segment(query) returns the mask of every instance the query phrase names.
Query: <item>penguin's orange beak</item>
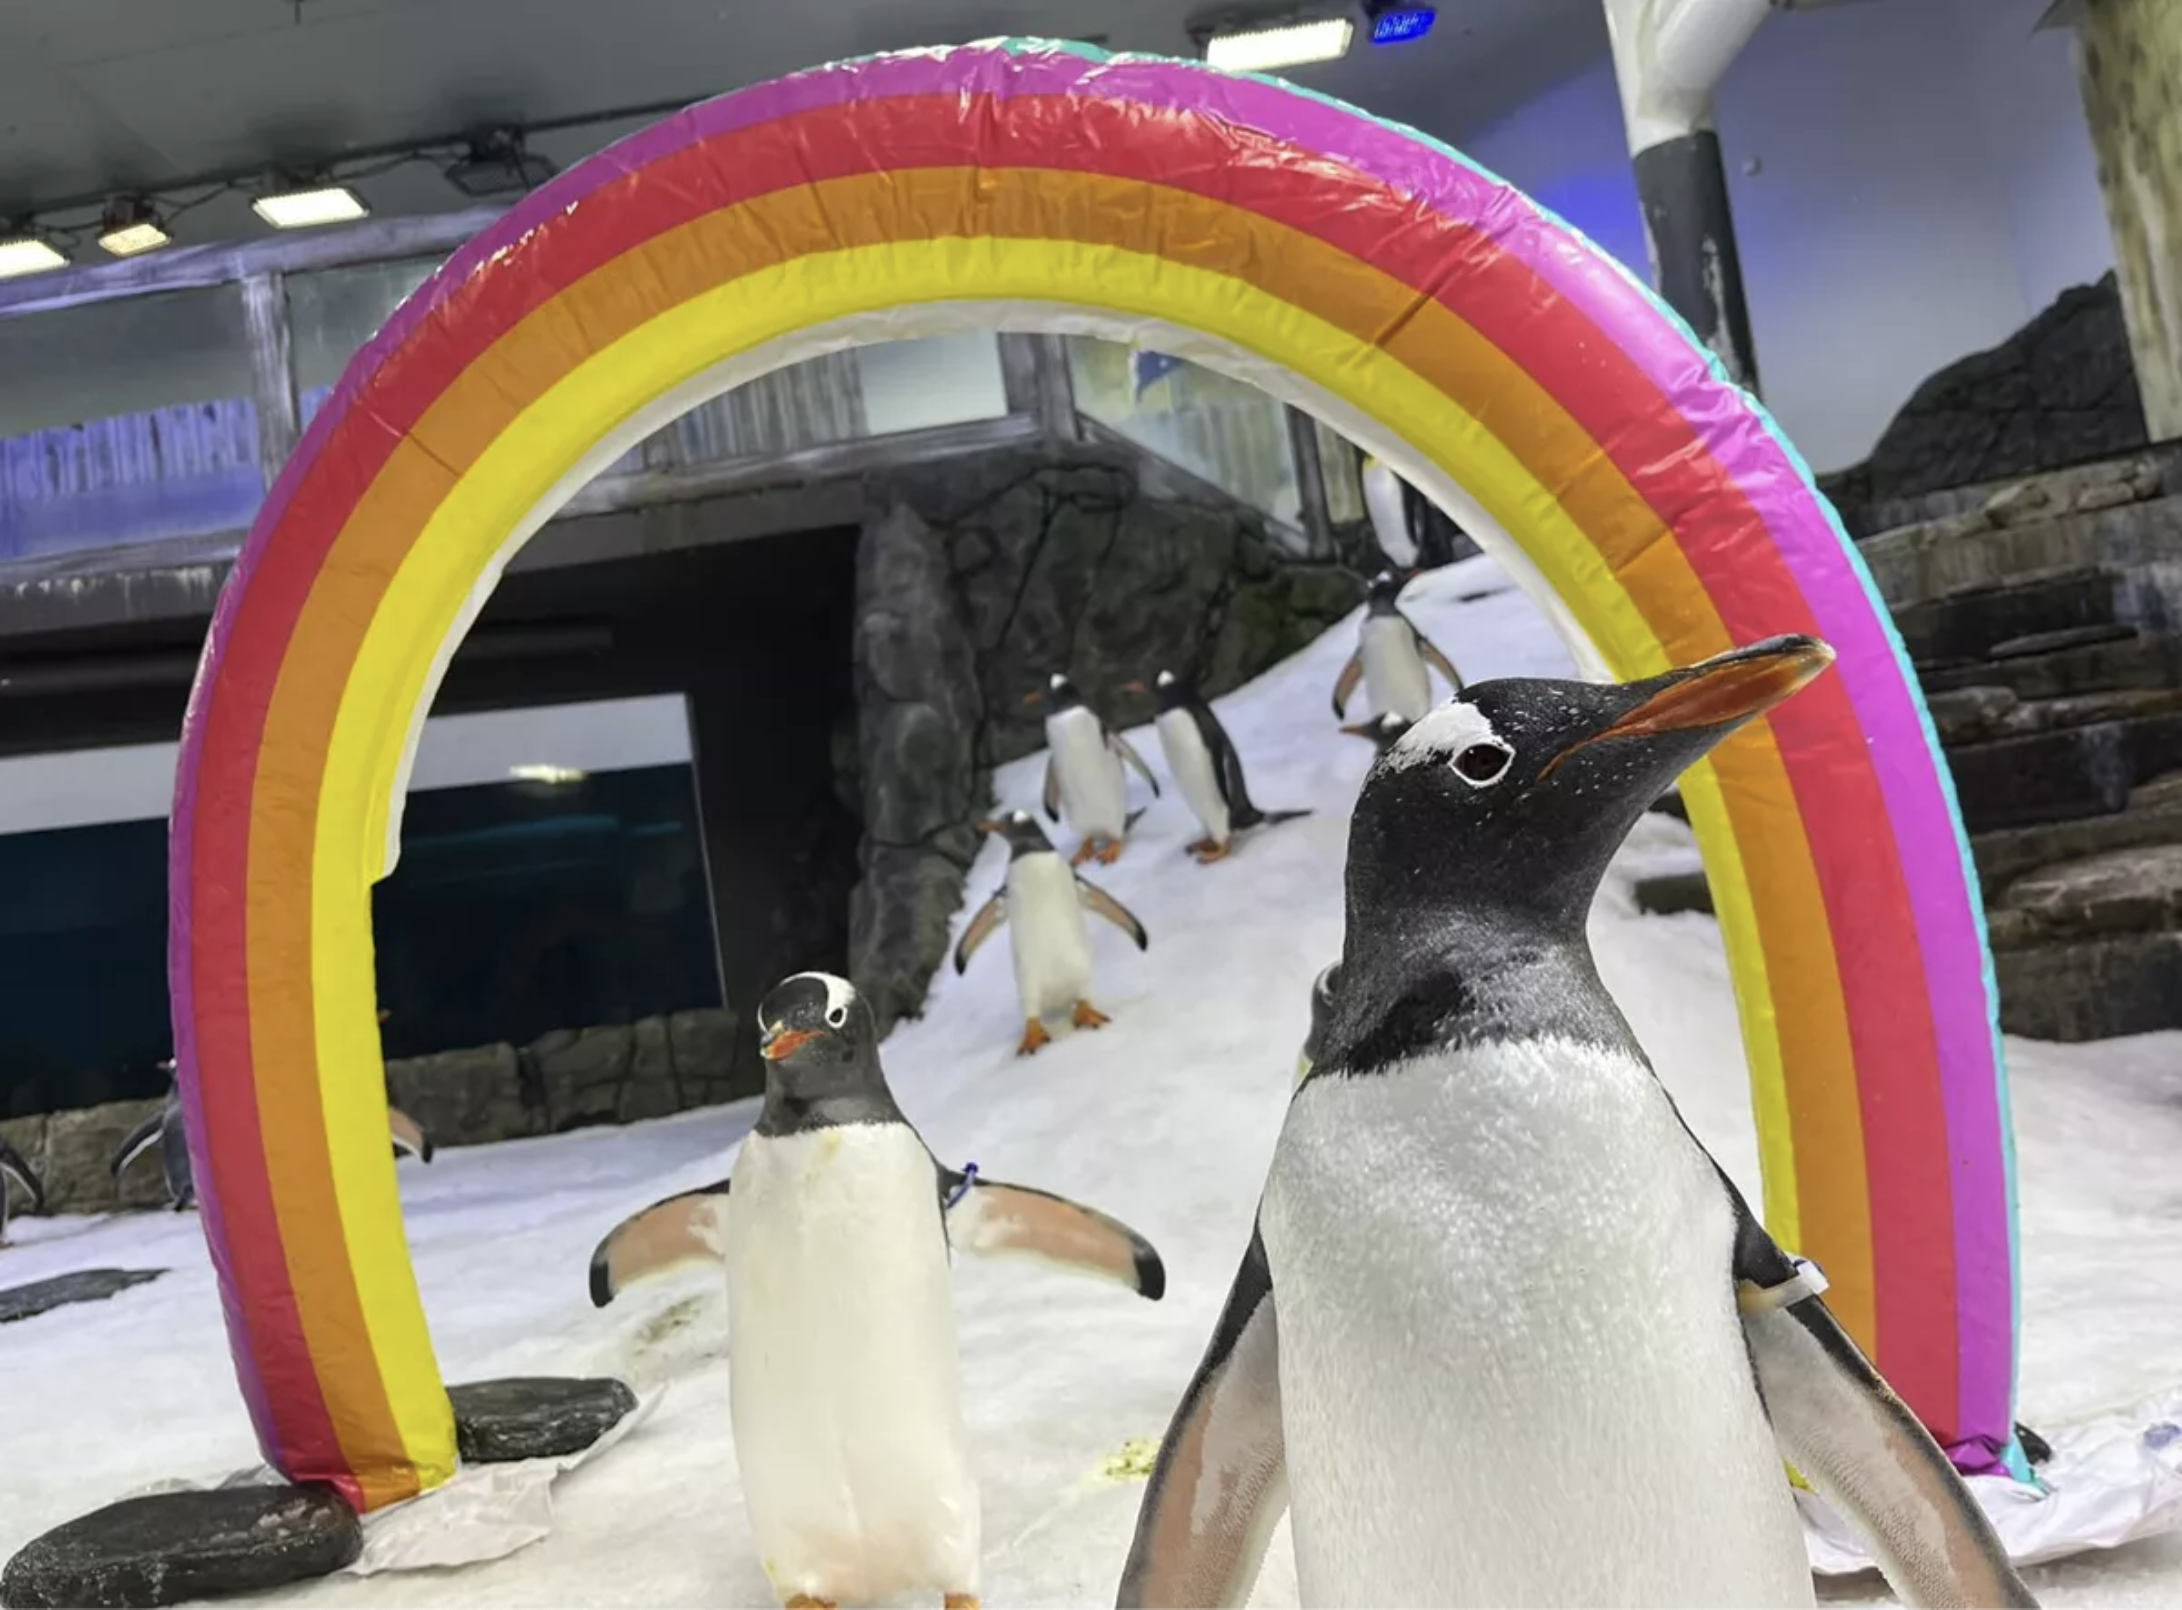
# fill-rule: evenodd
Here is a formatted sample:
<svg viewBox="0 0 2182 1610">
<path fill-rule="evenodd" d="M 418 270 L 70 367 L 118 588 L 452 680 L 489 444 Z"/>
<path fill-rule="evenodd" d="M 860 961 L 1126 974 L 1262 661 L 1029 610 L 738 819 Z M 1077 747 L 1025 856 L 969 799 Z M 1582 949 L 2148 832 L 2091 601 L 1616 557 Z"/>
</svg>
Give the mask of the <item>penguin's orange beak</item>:
<svg viewBox="0 0 2182 1610">
<path fill-rule="evenodd" d="M 1148 695 L 1150 690 L 1141 680 L 1133 680 L 1122 685 L 1121 691 L 1139 695 Z"/>
<path fill-rule="evenodd" d="M 1706 660 L 1673 680 L 1597 735 L 1602 738 L 1636 737 L 1726 726 L 1772 709 L 1811 682 L 1835 661 L 1835 650 L 1819 639 L 1799 636 L 1772 639 Z"/>
<path fill-rule="evenodd" d="M 820 1037 L 822 1031 L 789 1029 L 777 1032 L 761 1044 L 761 1054 L 767 1061 L 777 1061 L 792 1055 L 806 1045 Z"/>
<path fill-rule="evenodd" d="M 1044 701 L 1045 696 L 1044 692 L 1035 690 L 1024 695 L 1022 702 L 1026 707 L 1034 706 Z"/>
<path fill-rule="evenodd" d="M 978 831 L 988 834 L 999 834 L 1006 831 L 1006 824 L 996 820 L 987 819 L 978 821 L 975 825 Z"/>
<path fill-rule="evenodd" d="M 1338 730 L 1343 734 L 1363 738 L 1371 738 L 1374 734 L 1371 725 L 1367 723 L 1352 723 L 1342 725 Z"/>
</svg>

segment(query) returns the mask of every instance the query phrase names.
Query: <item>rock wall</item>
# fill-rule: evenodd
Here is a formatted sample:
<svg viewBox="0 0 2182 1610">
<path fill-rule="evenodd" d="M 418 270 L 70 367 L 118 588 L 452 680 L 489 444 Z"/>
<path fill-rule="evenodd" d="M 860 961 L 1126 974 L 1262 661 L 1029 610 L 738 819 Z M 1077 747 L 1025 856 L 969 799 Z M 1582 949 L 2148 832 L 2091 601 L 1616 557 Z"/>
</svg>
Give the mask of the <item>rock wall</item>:
<svg viewBox="0 0 2182 1610">
<path fill-rule="evenodd" d="M 1062 669 L 1111 720 L 1123 725 L 1150 719 L 1152 702 L 1119 690 L 1166 667 L 1193 673 L 1211 695 L 1227 692 L 1307 644 L 1360 601 L 1363 580 L 1350 569 L 1281 557 L 1258 519 L 1231 502 L 1157 496 L 1145 488 L 1141 464 L 1119 449 L 1018 450 L 889 478 L 860 553 L 855 647 L 861 720 L 857 762 L 865 818 L 864 873 L 851 909 L 851 972 L 885 1027 L 919 1009 L 961 899 L 993 768 L 1043 746 L 1042 714 L 1024 699 Z"/>
<path fill-rule="evenodd" d="M 1918 516 L 1893 512 L 1887 506 L 1940 490 L 1983 484 L 2130 451 L 2147 443 L 2146 421 L 2116 278 L 2111 272 L 2096 285 L 2072 288 L 2001 346 L 1965 358 L 1931 376 L 1899 411 L 1864 464 L 1819 478 L 1853 535 L 1863 537 Z"/>
</svg>

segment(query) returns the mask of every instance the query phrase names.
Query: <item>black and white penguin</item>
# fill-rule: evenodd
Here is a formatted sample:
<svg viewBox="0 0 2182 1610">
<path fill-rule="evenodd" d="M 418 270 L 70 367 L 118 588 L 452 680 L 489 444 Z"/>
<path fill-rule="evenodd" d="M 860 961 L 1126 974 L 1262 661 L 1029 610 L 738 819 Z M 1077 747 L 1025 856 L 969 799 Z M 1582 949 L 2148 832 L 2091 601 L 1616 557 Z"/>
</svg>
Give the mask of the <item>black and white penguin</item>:
<svg viewBox="0 0 2182 1610">
<path fill-rule="evenodd" d="M 19 1197 L 31 1213 L 43 1213 L 45 1205 L 44 1187 L 35 1170 L 4 1137 L 0 1137 L 0 1244 L 4 1244 L 8 1219 L 15 1210 L 15 1200 Z"/>
<path fill-rule="evenodd" d="M 1226 857 L 1232 850 L 1236 834 L 1308 816 L 1309 810 L 1262 811 L 1250 800 L 1239 754 L 1215 713 L 1191 683 L 1169 670 L 1159 671 L 1155 684 L 1158 712 L 1155 723 L 1169 772 L 1204 829 L 1204 837 L 1186 848 L 1204 865 Z M 1150 692 L 1140 683 L 1130 683 L 1127 691 Z"/>
<path fill-rule="evenodd" d="M 728 1291 L 732 1429 L 754 1540 L 777 1594 L 791 1607 L 886 1602 L 914 1593 L 940 1593 L 951 1608 L 976 1606 L 980 1572 L 980 1499 L 962 1414 L 948 1249 L 1034 1258 L 1115 1282 L 1152 1301 L 1164 1294 L 1165 1270 L 1153 1246 L 1120 1222 L 1058 1197 L 940 1165 L 897 1106 L 884 1076 L 869 1008 L 845 979 L 809 972 L 779 983 L 757 1008 L 768 1082 L 762 1111 L 725 1182 L 654 1205 L 610 1233 L 592 1259 L 592 1299 L 607 1303 L 628 1283 L 693 1258 L 724 1261 Z"/>
<path fill-rule="evenodd" d="M 185 1118 L 176 1087 L 171 1083 L 174 1065 L 171 1059 L 161 1064 L 170 1076 L 170 1090 L 162 1107 L 139 1125 L 121 1143 L 110 1162 L 110 1173 L 117 1181 L 136 1160 L 157 1146 L 171 1210 L 180 1212 L 196 1204 Z M 388 1106 L 390 1136 L 396 1159 L 409 1154 L 428 1164 L 434 1155 L 433 1143 L 417 1123 L 400 1109 Z"/>
<path fill-rule="evenodd" d="M 1158 797 L 1159 787 L 1148 766 L 1120 734 L 1111 730 L 1065 674 L 1054 673 L 1044 694 L 1030 696 L 1046 704 L 1044 722 L 1049 752 L 1043 792 L 1044 809 L 1050 820 L 1065 820 L 1081 841 L 1072 861 L 1078 866 L 1091 858 L 1110 865 L 1121 854 L 1127 830 L 1141 812 L 1128 812 L 1125 764 L 1134 766 Z"/>
<path fill-rule="evenodd" d="M 1825 1306 L 1816 1272 L 1777 1247 L 1683 1122 L 1596 974 L 1584 922 L 1612 854 L 1652 799 L 1723 738 L 1821 673 L 1833 653 L 1811 638 L 1781 638 L 1633 685 L 1504 680 L 1475 687 L 1418 722 L 1371 770 L 1351 822 L 1344 949 L 1317 1058 L 1290 1105 L 1240 1275 L 1161 1448 L 1119 1591 L 1120 1606 L 1242 1604 L 1281 1506 L 1289 1505 L 1303 1605 L 1812 1605 L 1812 1579 L 1784 1459 L 1851 1521 L 1906 1604 L 2033 1606 L 1983 1513 L 1939 1447 L 1887 1387 Z"/>
<path fill-rule="evenodd" d="M 1373 578 L 1367 590 L 1367 612 L 1360 626 L 1358 646 L 1339 676 L 1332 699 L 1335 716 L 1342 717 L 1360 679 L 1367 688 L 1375 713 L 1397 715 L 1413 721 L 1423 717 L 1431 703 L 1429 669 L 1438 671 L 1457 695 L 1465 686 L 1453 663 L 1414 626 L 1397 606 L 1402 583 L 1392 573 L 1382 572 Z"/>
<path fill-rule="evenodd" d="M 1392 711 L 1386 711 L 1360 722 L 1345 724 L 1339 730 L 1346 735 L 1364 738 L 1372 743 L 1376 754 L 1383 755 L 1414 723 L 1412 719 Z"/>
<path fill-rule="evenodd" d="M 1366 455 L 1360 470 L 1361 487 L 1369 521 L 1378 547 L 1398 572 L 1413 573 L 1418 567 L 1422 552 L 1410 520 L 1407 487 L 1382 460 Z"/>
<path fill-rule="evenodd" d="M 974 953 L 1004 923 L 1008 925 L 1020 1006 L 1026 1025 L 1017 1055 L 1032 1055 L 1050 1041 L 1046 1022 L 1066 1015 L 1079 1029 L 1096 1029 L 1111 1021 L 1088 1001 L 1093 968 L 1085 908 L 1105 918 L 1127 933 L 1141 950 L 1148 948 L 1148 936 L 1139 920 L 1110 895 L 1080 876 L 1059 854 L 1033 816 L 1019 810 L 979 824 L 980 830 L 1006 838 L 1011 851 L 1003 885 L 979 908 L 959 939 L 953 962 L 959 976 Z"/>
</svg>

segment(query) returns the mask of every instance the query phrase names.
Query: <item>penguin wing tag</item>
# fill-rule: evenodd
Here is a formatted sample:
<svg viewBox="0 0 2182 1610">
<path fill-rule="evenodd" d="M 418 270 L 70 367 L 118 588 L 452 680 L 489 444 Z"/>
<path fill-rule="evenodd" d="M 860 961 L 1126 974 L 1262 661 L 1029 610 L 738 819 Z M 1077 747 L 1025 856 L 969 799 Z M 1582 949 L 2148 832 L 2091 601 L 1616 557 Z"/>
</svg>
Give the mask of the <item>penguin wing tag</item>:
<svg viewBox="0 0 2182 1610">
<path fill-rule="evenodd" d="M 1360 647 L 1351 657 L 1340 674 L 1334 689 L 1332 699 L 1333 709 L 1337 719 L 1345 719 L 1345 709 L 1363 675 L 1363 660 Z"/>
<path fill-rule="evenodd" d="M 388 1112 L 390 1133 L 397 1156 L 405 1153 L 418 1157 L 421 1162 L 430 1163 L 434 1155 L 434 1148 L 428 1136 L 413 1118 L 397 1108 L 389 1107 Z"/>
<path fill-rule="evenodd" d="M 955 970 L 960 976 L 965 970 L 969 959 L 984 942 L 1006 922 L 1005 888 L 1004 884 L 977 912 L 958 941 L 954 957 Z"/>
<path fill-rule="evenodd" d="M 722 1222 L 731 1182 L 724 1180 L 662 1200 L 622 1221 L 600 1242 L 591 1258 L 589 1274 L 590 1294 L 595 1307 L 605 1307 L 630 1285 L 691 1263 L 722 1260 L 725 1251 Z"/>
<path fill-rule="evenodd" d="M 1140 921 L 1111 895 L 1079 876 L 1077 882 L 1079 901 L 1087 909 L 1105 918 L 1128 933 L 1141 951 L 1148 949 L 1148 935 Z"/>
<path fill-rule="evenodd" d="M 1761 1226 L 1724 1173 L 1720 1175 L 1738 1219 L 1733 1265 L 1740 1315 L 1760 1397 L 1784 1458 L 1852 1523 L 1902 1603 L 1926 1606 L 2032 1607 L 2038 1604 L 2015 1570 L 1992 1525 L 1943 1451 L 1876 1371 L 1819 1296 L 1825 1282 L 1815 1265 L 1788 1256 Z"/>
<path fill-rule="evenodd" d="M 1049 819 L 1058 822 L 1061 818 L 1061 802 L 1058 771 L 1053 759 L 1049 756 L 1045 769 L 1043 785 L 1043 807 Z"/>
<path fill-rule="evenodd" d="M 1455 666 L 1424 634 L 1412 625 L 1411 630 L 1414 636 L 1419 653 L 1432 668 L 1436 669 L 1449 685 L 1452 692 L 1458 694 L 1464 691 L 1465 683 Z"/>
<path fill-rule="evenodd" d="M 4 1138 L 0 1138 L 0 1173 L 16 1182 L 28 1199 L 31 1212 L 43 1212 L 45 1203 L 43 1186 L 36 1174 L 14 1148 Z M 0 1209 L 4 1209 L 5 1181 L 0 1179 Z"/>
<path fill-rule="evenodd" d="M 1255 1232 L 1209 1346 L 1167 1429 L 1143 1502 L 1115 1602 L 1120 1610 L 1142 1607 L 1240 1606 L 1250 1598 L 1272 1531 L 1289 1504 L 1279 1389 L 1277 1315 L 1263 1241 Z"/>
<path fill-rule="evenodd" d="M 110 1163 L 110 1174 L 117 1179 L 146 1150 L 162 1139 L 169 1110 L 164 1107 L 133 1129 L 121 1143 Z M 8 1155 L 0 1155 L 0 1168 L 8 1164 Z"/>
<path fill-rule="evenodd" d="M 988 1180 L 941 1168 L 939 1185 L 948 1239 L 955 1248 L 982 1256 L 1023 1256 L 1118 1283 L 1151 1301 L 1158 1301 L 1165 1289 L 1165 1267 L 1152 1245 L 1129 1227 L 1095 1210 L 1042 1191 Z"/>
<path fill-rule="evenodd" d="M 1109 733 L 1109 741 L 1116 752 L 1123 760 L 1134 767 L 1149 785 L 1155 798 L 1160 796 L 1160 788 L 1156 778 L 1145 761 L 1120 733 Z"/>
</svg>

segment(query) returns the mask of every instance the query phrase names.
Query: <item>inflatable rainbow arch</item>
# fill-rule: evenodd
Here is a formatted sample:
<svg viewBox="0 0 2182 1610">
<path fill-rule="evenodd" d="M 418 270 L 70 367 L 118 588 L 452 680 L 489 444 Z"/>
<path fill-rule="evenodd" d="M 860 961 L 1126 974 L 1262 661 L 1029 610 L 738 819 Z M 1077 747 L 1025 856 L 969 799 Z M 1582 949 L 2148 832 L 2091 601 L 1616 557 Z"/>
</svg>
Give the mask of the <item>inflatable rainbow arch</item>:
<svg viewBox="0 0 2182 1610">
<path fill-rule="evenodd" d="M 2012 1153 L 1982 916 L 1948 777 L 1900 645 L 1852 546 L 1779 430 L 1640 284 L 1571 229 L 1445 146 L 1287 85 L 1186 64 L 1018 41 L 854 60 L 697 105 L 563 173 L 456 254 L 357 356 L 272 492 L 221 600 L 190 707 L 173 817 L 171 971 L 177 1051 L 199 1191 L 244 1394 L 268 1459 L 293 1480 L 328 1480 L 367 1510 L 418 1493 L 452 1474 L 455 1435 L 408 1255 L 384 1125 L 369 886 L 391 866 L 409 757 L 441 670 L 514 549 L 592 473 L 673 414 L 761 372 L 845 345 L 967 327 L 1089 331 L 1184 352 L 1317 412 L 1459 514 L 1615 674 L 1640 677 L 1778 632 L 1817 633 L 1839 649 L 1837 671 L 1725 746 L 1686 786 L 1728 943 L 1754 1080 L 1770 1228 L 1825 1269 L 1841 1317 L 1966 1470 L 2010 1461 L 2014 1347 Z"/>
</svg>

